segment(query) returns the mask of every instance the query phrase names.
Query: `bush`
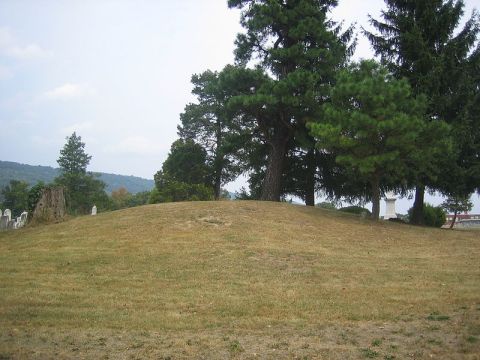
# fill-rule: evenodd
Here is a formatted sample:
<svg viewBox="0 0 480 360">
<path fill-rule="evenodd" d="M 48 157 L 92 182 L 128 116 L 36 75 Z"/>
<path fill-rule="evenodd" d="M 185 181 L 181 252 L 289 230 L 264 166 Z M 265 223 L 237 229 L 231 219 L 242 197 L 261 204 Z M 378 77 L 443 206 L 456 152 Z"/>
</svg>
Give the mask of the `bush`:
<svg viewBox="0 0 480 360">
<path fill-rule="evenodd" d="M 371 214 L 371 212 L 369 210 L 359 206 L 350 206 L 346 207 L 343 207 L 338 210 L 340 211 L 358 215 L 362 215 L 364 214 L 370 216 Z"/>
<path fill-rule="evenodd" d="M 432 227 L 440 227 L 445 224 L 446 220 L 446 216 L 444 211 L 441 206 L 436 207 L 429 204 L 425 203 L 423 208 L 424 216 L 424 225 Z M 408 218 L 411 223 L 413 207 L 408 210 Z"/>
<path fill-rule="evenodd" d="M 317 204 L 316 203 L 316 208 L 317 207 L 330 210 L 336 210 L 336 207 L 334 203 L 328 202 L 322 202 Z"/>
<path fill-rule="evenodd" d="M 182 201 L 200 201 L 213 200 L 213 189 L 203 184 L 190 184 L 183 182 L 173 181 L 169 180 L 162 183 L 160 189 L 158 186 L 150 193 L 149 203 L 175 202 Z"/>
</svg>

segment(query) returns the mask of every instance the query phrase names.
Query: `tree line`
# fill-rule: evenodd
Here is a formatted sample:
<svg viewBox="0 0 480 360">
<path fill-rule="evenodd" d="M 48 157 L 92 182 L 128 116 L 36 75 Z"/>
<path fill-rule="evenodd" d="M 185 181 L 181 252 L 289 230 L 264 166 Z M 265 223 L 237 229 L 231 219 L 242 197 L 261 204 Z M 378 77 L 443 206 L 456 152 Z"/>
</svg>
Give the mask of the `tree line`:
<svg viewBox="0 0 480 360">
<path fill-rule="evenodd" d="M 181 115 L 177 141 L 173 143 L 169 156 L 155 176 L 157 201 L 221 198 L 221 187 L 243 173 L 248 175 L 249 190 L 241 193 L 241 197 L 279 202 L 288 195 L 297 196 L 313 207 L 317 194 L 322 194 L 331 200 L 372 201 L 372 217 L 378 220 L 380 197 L 390 190 L 403 195 L 415 191 L 412 223 L 424 224 L 424 195 L 426 190 L 439 191 L 458 204 L 480 189 L 480 78 L 479 15 L 474 11 L 462 27 L 464 1 L 428 0 L 387 0 L 380 19 L 369 18 L 374 31 L 360 30 L 369 40 L 378 60 L 350 61 L 355 48 L 355 30 L 352 26 L 345 29 L 328 16 L 338 1 L 327 0 L 228 0 L 228 7 L 241 9 L 241 24 L 244 29 L 236 38 L 235 63 L 219 71 L 207 71 L 191 76 L 196 102 L 187 105 Z"/>
<path fill-rule="evenodd" d="M 131 194 L 123 187 L 113 190 L 110 196 L 105 190 L 106 184 L 99 179 L 99 175 L 86 170 L 92 157 L 85 152 L 85 144 L 79 135 L 75 132 L 70 136 L 66 138 L 66 143 L 60 151 L 60 155 L 57 161 L 60 168 L 60 174 L 50 184 L 40 181 L 32 186 L 25 181 L 17 180 L 12 180 L 0 190 L 0 208 L 9 208 L 15 216 L 20 215 L 24 210 L 33 213 L 45 187 L 63 187 L 68 214 L 72 215 L 89 214 L 94 204 L 100 211 L 113 210 L 147 204 L 151 194 L 147 191 Z"/>
</svg>

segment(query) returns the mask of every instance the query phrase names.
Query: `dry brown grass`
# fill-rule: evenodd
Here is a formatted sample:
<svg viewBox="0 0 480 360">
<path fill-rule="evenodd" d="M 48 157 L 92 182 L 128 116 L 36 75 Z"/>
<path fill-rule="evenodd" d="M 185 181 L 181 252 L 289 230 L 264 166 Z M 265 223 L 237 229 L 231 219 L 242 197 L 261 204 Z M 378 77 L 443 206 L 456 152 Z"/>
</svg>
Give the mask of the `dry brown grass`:
<svg viewBox="0 0 480 360">
<path fill-rule="evenodd" d="M 376 223 L 338 212 L 284 204 L 234 201 L 160 204 L 71 219 L 64 223 L 0 233 L 0 358 L 268 358 L 383 359 L 480 358 L 480 240 L 477 232 L 428 229 L 384 222 Z"/>
</svg>

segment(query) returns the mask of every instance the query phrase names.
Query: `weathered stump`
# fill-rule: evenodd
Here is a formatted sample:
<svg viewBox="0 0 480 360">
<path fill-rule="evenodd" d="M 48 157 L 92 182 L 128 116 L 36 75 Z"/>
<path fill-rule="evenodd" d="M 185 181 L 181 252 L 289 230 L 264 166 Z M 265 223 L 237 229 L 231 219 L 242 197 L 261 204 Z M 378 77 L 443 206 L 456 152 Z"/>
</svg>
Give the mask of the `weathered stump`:
<svg viewBox="0 0 480 360">
<path fill-rule="evenodd" d="M 32 218 L 32 223 L 46 223 L 57 222 L 62 221 L 66 214 L 66 205 L 63 187 L 48 187 L 43 189 L 42 194 L 39 200 L 36 205 Z"/>
</svg>

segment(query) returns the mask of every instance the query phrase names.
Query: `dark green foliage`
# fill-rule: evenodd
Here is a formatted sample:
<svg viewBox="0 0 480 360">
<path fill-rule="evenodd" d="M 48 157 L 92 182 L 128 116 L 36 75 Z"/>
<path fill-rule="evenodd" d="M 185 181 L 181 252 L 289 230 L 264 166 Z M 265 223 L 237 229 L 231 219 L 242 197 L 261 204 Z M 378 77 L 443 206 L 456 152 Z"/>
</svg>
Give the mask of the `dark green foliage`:
<svg viewBox="0 0 480 360">
<path fill-rule="evenodd" d="M 2 199 L 3 197 L 2 209 L 10 209 L 12 213 L 12 218 L 18 217 L 24 211 L 28 211 L 28 185 L 26 182 L 15 180 L 11 180 L 9 185 L 5 186 L 1 191 Z"/>
<path fill-rule="evenodd" d="M 429 124 L 423 121 L 424 103 L 422 98 L 412 99 L 410 87 L 406 81 L 394 79 L 387 70 L 373 61 L 363 61 L 358 64 L 354 64 L 339 73 L 336 86 L 331 91 L 331 102 L 324 106 L 325 123 L 310 123 L 311 132 L 318 140 L 318 146 L 322 151 L 335 154 L 337 163 L 352 172 L 355 181 L 369 182 L 373 206 L 372 215 L 377 220 L 379 216 L 379 205 L 382 188 L 394 187 L 406 183 L 415 170 L 426 167 L 430 161 L 441 149 L 440 145 L 433 144 L 429 149 L 425 149 L 418 141 L 424 133 L 435 134 L 442 134 L 449 129 L 444 123 Z"/>
<path fill-rule="evenodd" d="M 473 206 L 473 204 L 470 200 L 469 196 L 463 197 L 465 196 L 450 196 L 443 202 L 441 206 L 447 211 L 450 212 L 458 213 L 463 212 L 467 212 L 471 210 Z"/>
<path fill-rule="evenodd" d="M 330 210 L 336 210 L 336 207 L 334 203 L 328 202 L 322 202 L 317 204 L 316 203 L 316 208 L 317 207 Z"/>
<path fill-rule="evenodd" d="M 233 112 L 229 111 L 228 102 L 241 84 L 236 81 L 237 68 L 228 65 L 220 73 L 207 70 L 199 75 L 193 75 L 191 81 L 195 88 L 191 91 L 197 98 L 198 103 L 192 103 L 187 105 L 184 112 L 180 116 L 182 125 L 178 127 L 179 136 L 184 140 L 191 139 L 204 148 L 206 152 L 209 177 L 215 191 L 215 199 L 219 199 L 221 195 L 221 186 L 235 179 L 241 172 L 240 160 L 242 153 L 240 149 L 244 143 L 242 134 L 244 127 L 235 122 Z"/>
<path fill-rule="evenodd" d="M 81 142 L 81 137 L 76 135 L 75 131 L 71 136 L 66 138 L 67 142 L 64 146 L 60 151 L 60 156 L 57 161 L 61 169 L 62 173 L 77 174 L 86 173 L 86 169 L 92 157 L 84 152 L 85 143 Z"/>
<path fill-rule="evenodd" d="M 36 206 L 42 195 L 43 190 L 46 186 L 45 183 L 44 183 L 40 181 L 35 185 L 28 191 L 28 212 L 32 214 L 35 209 Z"/>
<path fill-rule="evenodd" d="M 151 193 L 149 199 L 149 203 L 153 203 L 179 201 L 188 201 L 209 200 L 213 200 L 213 189 L 208 180 L 208 167 L 206 163 L 206 152 L 201 146 L 190 139 L 185 140 L 179 139 L 172 144 L 170 152 L 162 167 L 154 176 L 156 188 Z"/>
<path fill-rule="evenodd" d="M 396 77 L 408 79 L 415 95 L 424 94 L 427 99 L 427 119 L 433 121 L 441 119 L 453 125 L 453 148 L 438 158 L 442 162 L 432 162 L 430 168 L 423 174 L 419 172 L 412 181 L 416 188 L 415 209 L 412 221 L 418 224 L 423 223 L 422 212 L 425 186 L 441 190 L 446 193 L 468 194 L 479 188 L 480 180 L 480 149 L 478 145 L 480 143 L 479 88 L 480 47 L 478 45 L 478 36 L 480 29 L 478 13 L 474 13 L 461 29 L 457 29 L 463 14 L 464 1 L 428 0 L 385 0 L 387 9 L 382 12 L 383 21 L 371 18 L 371 23 L 379 33 L 365 32 L 369 38 L 375 51 Z"/>
<path fill-rule="evenodd" d="M 458 196 L 449 196 L 440 206 L 448 212 L 453 212 L 454 216 L 451 223 L 450 228 L 453 228 L 456 222 L 457 214 L 463 212 L 467 212 L 471 210 L 473 206 L 469 196 L 462 196 L 456 195 Z"/>
<path fill-rule="evenodd" d="M 54 184 L 65 187 L 65 198 L 68 211 L 74 215 L 88 214 L 91 210 L 92 206 L 96 205 L 99 211 L 103 210 L 107 210 L 111 208 L 110 200 L 104 190 L 106 185 L 101 181 L 96 177 L 98 176 L 91 173 L 79 174 L 72 174 L 66 173 L 56 178 Z"/>
<path fill-rule="evenodd" d="M 340 211 L 353 214 L 362 215 L 366 214 L 367 215 L 371 215 L 371 213 L 369 210 L 359 206 L 346 206 L 348 207 L 343 207 L 338 210 Z"/>
<path fill-rule="evenodd" d="M 139 192 L 135 194 L 132 194 L 130 198 L 128 199 L 127 204 L 128 207 L 140 206 L 143 205 L 148 204 L 150 195 L 150 191 L 142 191 L 144 192 Z"/>
<path fill-rule="evenodd" d="M 176 181 L 194 184 L 207 184 L 208 168 L 206 162 L 207 155 L 204 148 L 190 139 L 185 140 L 179 139 L 172 144 L 169 155 L 163 164 L 162 168 L 164 175 L 163 180 L 165 176 Z M 155 178 L 155 183 L 158 188 L 159 185 L 159 179 Z"/>
<path fill-rule="evenodd" d="M 289 144 L 296 134 L 305 133 L 305 124 L 308 119 L 318 118 L 321 103 L 328 93 L 328 85 L 333 81 L 335 72 L 344 64 L 349 53 L 346 45 L 351 35 L 351 28 L 342 34 L 336 24 L 327 18 L 327 13 L 336 5 L 337 1 L 318 1 L 310 0 L 290 2 L 262 0 L 229 0 L 229 7 L 242 9 L 241 24 L 247 32 L 238 35 L 236 43 L 237 47 L 235 52 L 237 63 L 244 65 L 251 61 L 258 60 L 258 66 L 268 74 L 258 86 L 251 86 L 251 91 L 240 98 L 243 116 L 254 120 L 260 142 L 267 146 L 266 157 L 254 161 L 253 168 L 264 167 L 261 187 L 261 199 L 266 200 L 279 201 L 284 185 L 282 181 Z M 306 169 L 305 174 L 314 174 L 316 168 Z M 312 184 L 314 180 L 308 179 L 303 184 Z M 314 190 L 314 186 L 309 186 L 310 193 Z M 293 147 L 306 146 L 299 143 Z M 291 188 L 294 193 L 299 189 Z M 314 198 L 311 193 L 308 198 Z"/>
<path fill-rule="evenodd" d="M 69 212 L 76 215 L 89 213 L 93 205 L 96 205 L 99 210 L 105 210 L 111 207 L 110 200 L 105 192 L 105 183 L 99 180 L 97 174 L 87 173 L 86 168 L 92 156 L 86 154 L 84 150 L 85 143 L 81 142 L 81 137 L 74 132 L 70 137 L 67 137 L 67 142 L 60 152 L 60 158 L 56 161 L 60 164 L 61 175 L 54 180 L 55 185 L 63 186 L 66 192 L 65 197 Z"/>
<path fill-rule="evenodd" d="M 163 186 L 154 190 L 154 192 L 150 198 L 150 203 L 168 202 L 189 201 L 202 201 L 213 200 L 213 189 L 203 184 L 190 184 L 183 182 L 179 182 L 170 180 L 165 182 Z"/>
<path fill-rule="evenodd" d="M 423 208 L 424 220 L 424 225 L 431 227 L 440 227 L 444 225 L 446 221 L 446 216 L 444 211 L 441 206 L 436 207 L 429 204 L 425 203 Z M 409 209 L 408 214 L 409 222 L 412 223 L 413 211 L 413 207 Z"/>
</svg>

